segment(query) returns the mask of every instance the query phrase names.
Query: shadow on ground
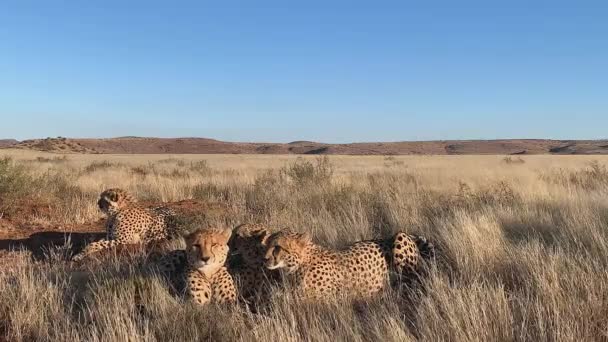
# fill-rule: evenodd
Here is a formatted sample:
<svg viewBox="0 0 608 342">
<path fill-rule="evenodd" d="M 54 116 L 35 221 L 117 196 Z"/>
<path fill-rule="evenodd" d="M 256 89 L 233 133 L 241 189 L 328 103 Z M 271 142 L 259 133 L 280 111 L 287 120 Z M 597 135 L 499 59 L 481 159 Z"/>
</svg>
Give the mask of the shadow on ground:
<svg viewBox="0 0 608 342">
<path fill-rule="evenodd" d="M 90 232 L 85 232 L 81 233 L 75 232 L 46 231 L 31 234 L 29 237 L 20 239 L 4 239 L 0 240 L 0 251 L 26 250 L 31 251 L 32 258 L 36 260 L 45 260 L 47 256 L 47 251 L 60 247 L 67 248 L 70 255 L 74 255 L 83 249 L 85 245 L 93 241 L 99 240 L 105 237 L 106 233 Z"/>
</svg>

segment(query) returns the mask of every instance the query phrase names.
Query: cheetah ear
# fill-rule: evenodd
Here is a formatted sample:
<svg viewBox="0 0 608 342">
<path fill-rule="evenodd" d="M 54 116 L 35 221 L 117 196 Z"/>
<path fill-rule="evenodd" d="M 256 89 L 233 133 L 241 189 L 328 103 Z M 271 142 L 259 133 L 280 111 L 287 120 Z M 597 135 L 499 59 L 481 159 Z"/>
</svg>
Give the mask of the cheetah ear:
<svg viewBox="0 0 608 342">
<path fill-rule="evenodd" d="M 309 233 L 307 232 L 303 232 L 305 233 L 300 233 L 298 234 L 296 242 L 297 246 L 303 249 L 307 247 L 312 241 L 312 239 Z"/>
<path fill-rule="evenodd" d="M 107 191 L 107 197 L 109 200 L 113 202 L 117 202 L 119 199 L 119 195 L 117 191 L 113 189 L 111 189 Z"/>
<path fill-rule="evenodd" d="M 192 241 L 197 234 L 201 231 L 201 229 L 197 229 L 193 231 L 189 233 L 188 233 L 183 236 L 185 241 L 188 245 L 192 243 Z"/>
<path fill-rule="evenodd" d="M 261 245 L 264 246 L 266 245 L 269 238 L 271 234 L 266 230 L 262 230 L 258 236 L 260 240 L 259 240 Z"/>
<path fill-rule="evenodd" d="M 230 228 L 227 228 L 223 229 L 221 233 L 223 238 L 224 237 L 227 243 L 229 241 L 231 236 L 232 236 L 232 229 Z"/>
<path fill-rule="evenodd" d="M 267 232 L 267 230 L 260 241 L 261 245 L 265 247 L 267 247 L 272 239 L 277 235 L 277 232 L 273 233 Z"/>
<path fill-rule="evenodd" d="M 300 239 L 304 241 L 311 242 L 312 240 L 311 235 L 307 232 L 302 232 L 304 233 L 300 233 Z"/>
</svg>

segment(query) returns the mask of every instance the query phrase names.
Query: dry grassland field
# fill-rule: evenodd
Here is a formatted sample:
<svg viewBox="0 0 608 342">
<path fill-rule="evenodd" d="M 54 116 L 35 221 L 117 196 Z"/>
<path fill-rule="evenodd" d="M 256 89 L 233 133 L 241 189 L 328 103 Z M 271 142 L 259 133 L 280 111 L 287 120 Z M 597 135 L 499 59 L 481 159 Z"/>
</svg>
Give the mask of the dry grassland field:
<svg viewBox="0 0 608 342">
<path fill-rule="evenodd" d="M 360 156 L 301 157 L 277 155 L 65 155 L 6 149 L 0 151 L 0 284 L 0 340 L 15 341 L 427 341 L 608 341 L 608 156 Z M 232 227 L 245 221 L 309 232 L 319 244 L 338 248 L 358 240 L 385 237 L 399 230 L 422 235 L 437 245 L 437 257 L 422 285 L 409 290 L 389 288 L 376 298 L 362 301 L 344 299 L 325 303 L 303 302 L 282 288 L 275 288 L 271 301 L 257 308 L 216 306 L 199 307 L 171 294 L 161 277 L 146 271 L 147 256 L 144 252 L 122 255 L 117 252 L 98 262 L 75 264 L 68 258 L 87 241 L 104 236 L 102 217 L 95 204 L 100 191 L 115 186 L 127 189 L 145 204 L 165 203 L 179 210 L 184 231 L 211 226 Z"/>
</svg>

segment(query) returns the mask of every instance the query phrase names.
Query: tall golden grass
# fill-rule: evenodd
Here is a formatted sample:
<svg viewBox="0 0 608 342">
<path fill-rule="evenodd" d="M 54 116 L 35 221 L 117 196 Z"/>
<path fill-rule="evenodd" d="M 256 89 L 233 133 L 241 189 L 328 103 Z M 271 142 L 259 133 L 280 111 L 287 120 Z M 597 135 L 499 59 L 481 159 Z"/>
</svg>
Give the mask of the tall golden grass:
<svg viewBox="0 0 608 342">
<path fill-rule="evenodd" d="M 4 150 L 11 159 L 0 163 L 0 206 L 8 217 L 25 199 L 46 203 L 54 210 L 28 218 L 36 224 L 79 224 L 99 218 L 94 199 L 104 187 L 124 187 L 143 200 L 172 201 L 191 198 L 224 203 L 228 209 L 224 214 L 203 216 L 191 224 L 231 226 L 248 220 L 310 232 L 318 243 L 337 248 L 357 240 L 386 236 L 398 230 L 424 235 L 437 244 L 439 258 L 422 287 L 409 291 L 390 289 L 372 300 L 319 303 L 302 302 L 280 287 L 270 302 L 254 311 L 244 307 L 197 307 L 171 295 L 162 279 L 146 270 L 144 255 L 132 258 L 116 257 L 103 264 L 78 267 L 65 262 L 58 251 L 50 251 L 47 262 L 33 262 L 25 254 L 0 272 L 0 335 L 11 341 L 49 340 L 126 341 L 208 340 L 355 341 L 589 341 L 608 340 L 608 158 L 596 156 L 526 156 L 509 160 L 502 156 L 422 156 L 298 158 L 294 156 L 189 155 L 169 156 L 69 155 L 63 156 L 16 150 Z"/>
</svg>

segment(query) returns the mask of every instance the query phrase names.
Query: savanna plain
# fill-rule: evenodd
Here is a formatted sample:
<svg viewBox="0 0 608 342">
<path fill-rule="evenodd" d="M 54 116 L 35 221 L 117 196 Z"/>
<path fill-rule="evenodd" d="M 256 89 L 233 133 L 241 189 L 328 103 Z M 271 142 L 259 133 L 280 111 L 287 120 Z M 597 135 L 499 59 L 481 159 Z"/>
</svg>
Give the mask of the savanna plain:
<svg viewBox="0 0 608 342">
<path fill-rule="evenodd" d="M 65 155 L 6 149 L 0 153 L 0 340 L 19 341 L 370 341 L 608 341 L 608 156 L 356 156 L 304 157 L 276 155 Z M 152 205 L 165 203 L 189 210 L 178 219 L 184 231 L 210 226 L 231 227 L 244 222 L 264 223 L 275 229 L 287 228 L 309 232 L 317 243 L 336 249 L 362 239 L 386 237 L 400 230 L 425 236 L 437 246 L 437 257 L 419 287 L 388 289 L 377 297 L 365 300 L 344 299 L 318 303 L 302 301 L 278 286 L 269 302 L 256 308 L 215 306 L 199 307 L 171 294 L 163 278 L 146 269 L 148 253 L 112 254 L 98 262 L 79 264 L 68 261 L 78 244 L 74 237 L 103 233 L 103 224 L 95 201 L 102 190 L 112 187 L 126 188 L 144 203 Z M 47 245 L 44 236 L 66 237 Z"/>
</svg>

